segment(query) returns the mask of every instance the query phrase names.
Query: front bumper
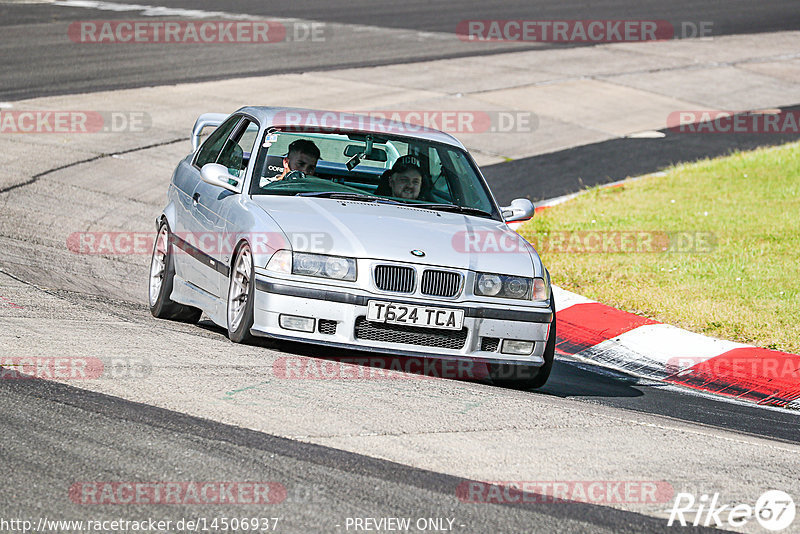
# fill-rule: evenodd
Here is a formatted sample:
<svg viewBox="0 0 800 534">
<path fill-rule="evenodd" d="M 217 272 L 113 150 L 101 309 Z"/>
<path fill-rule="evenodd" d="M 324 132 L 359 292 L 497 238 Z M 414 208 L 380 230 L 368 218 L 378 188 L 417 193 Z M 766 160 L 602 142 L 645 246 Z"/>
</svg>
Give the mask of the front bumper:
<svg viewBox="0 0 800 534">
<path fill-rule="evenodd" d="M 315 343 L 329 346 L 407 356 L 456 360 L 479 360 L 491 363 L 507 362 L 540 367 L 544 362 L 543 356 L 553 315 L 551 308 L 533 306 L 510 308 L 491 307 L 475 302 L 454 302 L 374 294 L 357 289 L 348 293 L 339 288 L 303 285 L 258 274 L 255 287 L 253 335 Z M 368 300 L 378 300 L 448 308 L 458 308 L 466 311 L 462 331 L 449 331 L 366 322 Z M 314 332 L 300 332 L 283 328 L 278 321 L 282 314 L 314 319 Z M 503 340 L 521 340 L 534 342 L 532 354 L 524 355 L 502 354 Z"/>
</svg>

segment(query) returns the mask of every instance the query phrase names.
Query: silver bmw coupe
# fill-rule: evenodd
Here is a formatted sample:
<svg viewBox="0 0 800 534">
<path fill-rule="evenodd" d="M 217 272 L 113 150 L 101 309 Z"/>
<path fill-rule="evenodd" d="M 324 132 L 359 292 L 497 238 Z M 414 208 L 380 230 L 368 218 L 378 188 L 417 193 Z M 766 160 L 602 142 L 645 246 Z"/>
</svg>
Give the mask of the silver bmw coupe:
<svg viewBox="0 0 800 534">
<path fill-rule="evenodd" d="M 446 133 L 411 124 L 346 113 L 289 108 L 245 107 L 230 115 L 201 114 L 192 131 L 193 152 L 179 163 L 169 185 L 166 207 L 156 221 L 157 233 L 150 268 L 149 303 L 154 317 L 197 323 L 203 313 L 227 331 L 232 342 L 246 342 L 260 336 L 394 355 L 485 363 L 494 381 L 525 388 L 541 387 L 548 379 L 555 352 L 555 309 L 548 273 L 534 248 L 506 224 L 531 218 L 535 209 L 528 199 L 516 199 L 507 207 L 499 207 L 472 157 L 458 140 Z M 207 127 L 215 128 L 206 138 L 200 135 Z"/>
</svg>

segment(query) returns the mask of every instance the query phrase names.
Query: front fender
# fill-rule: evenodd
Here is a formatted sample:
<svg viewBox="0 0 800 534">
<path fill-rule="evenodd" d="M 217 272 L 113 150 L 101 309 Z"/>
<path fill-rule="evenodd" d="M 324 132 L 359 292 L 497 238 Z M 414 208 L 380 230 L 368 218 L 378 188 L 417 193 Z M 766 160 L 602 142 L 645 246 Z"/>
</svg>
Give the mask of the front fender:
<svg viewBox="0 0 800 534">
<path fill-rule="evenodd" d="M 227 266 L 232 267 L 236 251 L 243 241 L 247 241 L 253 254 L 253 261 L 256 268 L 264 268 L 274 253 L 282 249 L 292 249 L 291 241 L 277 222 L 263 209 L 242 195 L 240 199 L 238 209 L 232 211 L 237 214 L 229 222 L 228 232 L 235 232 L 237 245 L 227 258 Z"/>
</svg>

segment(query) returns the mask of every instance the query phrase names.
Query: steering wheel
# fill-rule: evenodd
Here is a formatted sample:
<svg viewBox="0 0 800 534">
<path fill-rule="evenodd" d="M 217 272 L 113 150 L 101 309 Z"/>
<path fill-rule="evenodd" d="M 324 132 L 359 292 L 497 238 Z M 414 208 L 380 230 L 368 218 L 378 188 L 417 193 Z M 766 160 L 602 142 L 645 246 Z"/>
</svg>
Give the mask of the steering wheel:
<svg viewBox="0 0 800 534">
<path fill-rule="evenodd" d="M 297 170 L 288 173 L 283 179 L 285 181 L 301 180 L 306 178 L 306 174 L 301 171 Z"/>
</svg>

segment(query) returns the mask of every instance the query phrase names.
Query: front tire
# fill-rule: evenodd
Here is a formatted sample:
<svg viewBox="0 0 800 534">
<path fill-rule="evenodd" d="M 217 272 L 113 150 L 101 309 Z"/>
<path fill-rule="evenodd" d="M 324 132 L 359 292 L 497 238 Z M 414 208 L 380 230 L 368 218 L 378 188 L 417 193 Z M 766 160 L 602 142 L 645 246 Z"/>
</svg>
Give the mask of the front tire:
<svg viewBox="0 0 800 534">
<path fill-rule="evenodd" d="M 556 340 L 556 310 L 553 296 L 551 292 L 550 305 L 553 315 L 547 342 L 543 356 L 544 364 L 538 368 L 529 366 L 510 364 L 488 364 L 489 371 L 492 381 L 496 385 L 526 390 L 540 388 L 546 384 L 551 372 L 554 360 Z"/>
<path fill-rule="evenodd" d="M 203 312 L 199 309 L 177 303 L 169 298 L 172 293 L 175 274 L 172 247 L 169 237 L 169 228 L 166 221 L 162 221 L 159 227 L 153 250 L 150 268 L 149 291 L 148 295 L 151 314 L 156 318 L 167 319 L 196 324 Z"/>
<path fill-rule="evenodd" d="M 249 244 L 245 242 L 238 249 L 231 270 L 227 300 L 227 324 L 229 339 L 236 343 L 252 342 L 254 338 L 250 332 L 254 321 L 254 299 L 255 279 L 252 253 Z"/>
</svg>

